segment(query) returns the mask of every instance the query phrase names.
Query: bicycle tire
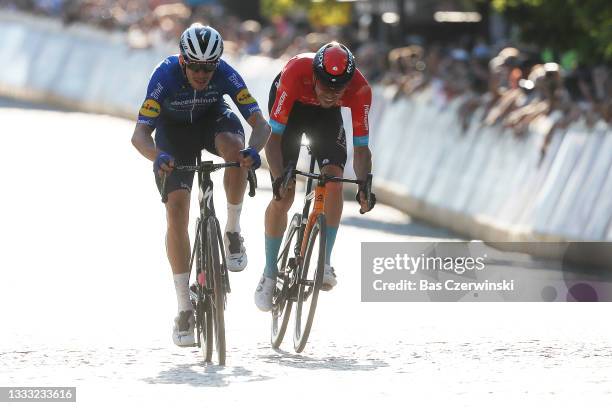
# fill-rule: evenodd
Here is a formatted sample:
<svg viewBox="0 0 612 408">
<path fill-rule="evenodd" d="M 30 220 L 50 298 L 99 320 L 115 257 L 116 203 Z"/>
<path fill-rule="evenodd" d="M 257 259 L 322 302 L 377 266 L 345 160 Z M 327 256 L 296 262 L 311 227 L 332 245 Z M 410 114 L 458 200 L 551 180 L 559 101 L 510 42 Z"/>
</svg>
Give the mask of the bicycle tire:
<svg viewBox="0 0 612 408">
<path fill-rule="evenodd" d="M 311 331 L 317 304 L 318 296 L 322 285 L 325 261 L 326 231 L 326 219 L 324 214 L 319 214 L 307 237 L 303 238 L 307 240 L 306 248 L 301 265 L 299 268 L 299 277 L 295 316 L 294 341 L 294 348 L 297 353 L 301 353 L 304 349 Z M 318 245 L 318 254 L 314 270 L 311 270 L 311 256 L 315 245 Z M 306 320 L 302 327 L 302 316 L 304 307 L 304 303 L 310 296 L 310 301 L 306 315 Z"/>
<path fill-rule="evenodd" d="M 209 363 L 212 361 L 213 343 L 213 333 L 212 310 L 210 296 L 206 294 L 205 281 L 203 286 L 200 285 L 201 281 L 198 281 L 199 293 L 198 313 L 199 319 L 199 327 L 198 332 L 200 344 L 205 362 Z M 205 247 L 205 242 L 203 239 L 203 226 L 198 221 L 196 224 L 198 229 L 197 234 L 199 234 L 198 239 L 198 249 L 196 253 L 196 279 L 198 278 L 198 274 L 203 272 L 206 277 L 206 271 L 203 267 L 203 263 Z"/>
<path fill-rule="evenodd" d="M 284 279 L 277 279 L 277 283 L 274 292 L 273 299 L 271 331 L 271 346 L 274 348 L 279 348 L 284 338 L 291 313 L 293 302 L 290 297 L 291 281 L 295 270 L 287 271 L 287 264 L 290 258 L 290 255 L 295 253 L 294 248 L 298 238 L 298 234 L 301 223 L 301 215 L 297 213 L 293 216 L 281 248 L 283 248 L 278 265 L 278 269 L 280 273 L 284 273 Z"/>
<path fill-rule="evenodd" d="M 209 278 L 212 276 L 213 298 L 212 304 L 214 333 L 215 343 L 219 365 L 225 365 L 226 357 L 226 349 L 225 326 L 224 316 L 225 298 L 225 287 L 223 277 L 222 269 L 225 265 L 220 261 L 222 260 L 220 243 L 218 239 L 217 223 L 213 217 L 209 217 L 206 224 L 208 259 L 209 268 L 206 270 L 211 272 Z"/>
<path fill-rule="evenodd" d="M 198 217 L 196 220 L 195 245 L 195 273 L 196 279 L 195 286 L 195 290 L 197 297 L 194 306 L 196 313 L 196 334 L 201 351 L 204 358 L 204 362 L 209 363 L 212 361 L 213 340 L 212 310 L 210 297 L 206 293 L 206 271 L 203 266 L 204 260 L 205 243 L 203 237 L 203 225 Z M 203 282 L 200 278 L 200 274 L 203 274 Z"/>
<path fill-rule="evenodd" d="M 200 304 L 202 320 L 202 325 L 203 329 L 200 333 L 200 339 L 202 351 L 205 362 L 209 363 L 212 362 L 213 348 L 213 338 L 214 334 L 213 327 L 213 313 L 210 298 L 206 297 Z"/>
</svg>

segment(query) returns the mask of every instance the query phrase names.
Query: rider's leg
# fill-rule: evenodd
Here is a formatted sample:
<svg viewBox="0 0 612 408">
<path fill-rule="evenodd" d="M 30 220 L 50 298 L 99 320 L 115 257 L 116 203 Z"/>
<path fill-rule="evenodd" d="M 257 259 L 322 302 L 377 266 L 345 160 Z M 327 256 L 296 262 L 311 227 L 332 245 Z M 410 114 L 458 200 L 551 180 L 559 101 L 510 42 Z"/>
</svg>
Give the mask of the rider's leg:
<svg viewBox="0 0 612 408">
<path fill-rule="evenodd" d="M 277 258 L 280 247 L 282 242 L 283 234 L 287 224 L 287 213 L 293 201 L 294 195 L 294 188 L 291 188 L 281 200 L 276 201 L 273 197 L 266 210 L 265 217 L 265 245 L 266 263 L 263 274 L 257 286 L 255 293 L 255 303 L 259 309 L 265 312 L 269 311 L 272 307 L 273 290 L 276 283 L 276 277 L 278 273 Z"/>
<path fill-rule="evenodd" d="M 179 346 L 191 346 L 195 343 L 194 333 L 195 321 L 189 293 L 189 275 L 190 245 L 188 231 L 190 192 L 185 189 L 179 189 L 169 193 L 166 205 L 167 221 L 166 246 L 168 258 L 171 265 L 177 298 L 178 314 L 175 318 L 172 337 L 175 344 Z"/>
<path fill-rule="evenodd" d="M 273 290 L 275 286 L 278 269 L 276 261 L 287 222 L 287 213 L 293 202 L 295 188 L 291 188 L 281 200 L 276 201 L 273 197 L 265 211 L 265 243 L 266 263 L 263 275 L 260 280 L 255 292 L 255 302 L 258 308 L 263 311 L 270 311 L 272 304 Z M 297 101 L 294 105 L 281 138 L 281 153 L 283 169 L 291 162 L 296 161 L 299 155 L 301 135 L 303 134 L 305 125 L 309 120 L 303 116 L 303 106 Z M 272 110 L 280 77 L 280 73 L 273 82 L 270 91 L 268 105 L 268 110 Z M 269 140 L 266 146 L 266 153 L 270 150 L 272 142 Z"/>
<path fill-rule="evenodd" d="M 193 183 L 193 173 L 179 172 L 173 172 L 166 176 L 166 190 L 168 199 L 165 206 L 167 222 L 166 241 L 166 251 L 173 275 L 177 299 L 178 311 L 193 310 L 189 297 L 188 283 L 189 279 L 190 246 L 188 230 L 190 199 L 190 190 Z M 194 164 L 197 147 L 189 145 L 186 141 L 192 140 L 189 129 L 185 127 L 171 127 L 159 126 L 155 133 L 155 143 L 158 148 L 172 155 L 179 164 Z M 158 189 L 162 192 L 162 180 L 160 174 L 155 174 L 155 178 Z"/>
<path fill-rule="evenodd" d="M 285 229 L 287 225 L 287 214 L 293 202 L 295 193 L 295 188 L 290 188 L 282 199 L 278 201 L 272 198 L 265 212 L 265 243 L 266 263 L 264 271 L 264 275 L 271 278 L 275 278 L 278 272 L 277 264 L 276 262 Z"/>
<path fill-rule="evenodd" d="M 342 116 L 339 108 L 333 109 L 321 109 L 318 115 L 320 119 L 313 124 L 313 138 L 312 149 L 318 161 L 323 173 L 339 177 L 343 175 L 343 169 L 346 162 L 346 134 L 344 130 Z M 326 235 L 326 263 L 324 272 L 322 290 L 329 290 L 335 286 L 337 282 L 335 274 L 330 262 L 343 207 L 342 184 L 333 182 L 326 185 L 326 193 L 325 208 L 327 224 Z M 333 134 L 336 137 L 328 137 Z"/>
<path fill-rule="evenodd" d="M 185 189 L 178 189 L 168 194 L 168 200 L 166 204 L 167 225 L 166 240 L 166 247 L 168 259 L 172 269 L 177 299 L 178 311 L 187 310 L 192 310 L 192 305 L 189 296 L 189 287 L 188 289 L 189 275 L 190 245 L 188 231 L 190 196 L 190 192 Z"/>
<path fill-rule="evenodd" d="M 225 231 L 240 232 L 240 228 L 239 221 L 243 198 L 247 182 L 246 178 L 247 170 L 243 168 L 226 168 L 224 175 L 224 185 L 228 206 L 228 220 Z M 238 161 L 240 158 L 240 150 L 244 149 L 244 137 L 238 134 L 227 132 L 217 133 L 215 140 L 215 146 L 220 156 L 226 161 Z"/>
<path fill-rule="evenodd" d="M 331 182 L 326 184 L 326 192 L 325 209 L 327 225 L 326 240 L 326 265 L 331 265 L 331 255 L 339 225 L 343 209 L 342 183 Z M 322 173 L 332 176 L 339 177 L 343 177 L 343 170 L 340 166 L 334 165 L 327 165 L 322 168 Z"/>
<path fill-rule="evenodd" d="M 242 208 L 242 203 L 247 181 L 247 169 L 241 168 L 226 168 L 224 175 L 224 185 L 227 201 L 227 210 L 228 216 L 224 236 L 224 245 L 226 252 L 226 256 L 227 266 L 230 271 L 237 272 L 244 270 L 248 264 L 248 260 L 245 247 L 243 244 L 244 240 L 240 234 L 241 230 L 240 225 L 240 216 Z M 244 148 L 244 137 L 241 128 L 233 131 L 221 131 L 215 135 L 215 151 L 226 161 L 239 161 L 240 157 L 240 150 Z M 228 116 L 222 116 L 229 122 L 228 126 L 233 126 L 233 122 L 238 121 L 232 113 L 230 116 L 235 119 L 227 119 Z"/>
</svg>

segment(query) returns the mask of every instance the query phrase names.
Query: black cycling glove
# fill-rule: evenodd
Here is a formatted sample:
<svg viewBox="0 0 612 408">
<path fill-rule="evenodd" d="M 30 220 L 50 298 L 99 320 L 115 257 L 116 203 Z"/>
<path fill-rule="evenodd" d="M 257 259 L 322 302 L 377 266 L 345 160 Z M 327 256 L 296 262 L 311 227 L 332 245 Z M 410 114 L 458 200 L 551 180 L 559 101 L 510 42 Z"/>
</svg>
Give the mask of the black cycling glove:
<svg viewBox="0 0 612 408">
<path fill-rule="evenodd" d="M 368 204 L 368 211 L 372 210 L 374 207 L 376 203 L 376 197 L 375 193 L 371 192 L 370 195 L 370 200 Z M 360 197 L 360 193 L 363 192 L 365 196 L 366 194 L 366 190 L 360 187 L 355 197 L 358 204 L 361 205 Z"/>
</svg>

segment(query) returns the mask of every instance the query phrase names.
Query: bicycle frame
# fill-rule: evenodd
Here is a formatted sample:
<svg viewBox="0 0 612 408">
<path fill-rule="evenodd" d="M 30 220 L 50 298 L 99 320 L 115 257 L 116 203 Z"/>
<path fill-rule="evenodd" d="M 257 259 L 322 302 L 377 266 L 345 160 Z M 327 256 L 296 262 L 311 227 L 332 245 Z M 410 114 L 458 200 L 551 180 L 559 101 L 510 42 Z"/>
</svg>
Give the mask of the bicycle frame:
<svg viewBox="0 0 612 408">
<path fill-rule="evenodd" d="M 202 349 L 207 362 L 211 361 L 213 329 L 220 366 L 225 364 L 226 349 L 224 311 L 226 306 L 227 299 L 226 295 L 231 292 L 221 229 L 215 212 L 213 196 L 214 185 L 210 173 L 221 169 L 233 167 L 238 168 L 242 166 L 239 161 L 214 164 L 211 160 L 203 162 L 199 154 L 196 158 L 196 165 L 174 165 L 174 171 L 195 171 L 198 175 L 198 198 L 200 213 L 196 223 L 196 234 L 189 264 L 189 276 L 196 269 L 196 284 L 189 287 L 190 300 L 194 303 L 196 314 L 197 340 L 197 347 L 202 347 L 201 338 L 203 332 L 206 337 L 206 350 Z M 249 186 L 249 196 L 255 196 L 256 178 L 254 170 L 250 169 L 247 174 Z M 161 190 L 163 203 L 168 203 L 168 195 L 166 191 L 167 173 L 163 173 Z M 196 265 L 194 269 L 194 260 Z"/>
<path fill-rule="evenodd" d="M 299 230 L 303 232 L 300 238 L 301 243 L 300 256 L 303 257 L 305 253 L 307 241 L 303 239 L 304 236 L 308 236 L 319 214 L 325 214 L 325 210 L 324 210 L 327 191 L 326 190 L 326 178 L 322 177 L 318 182 L 313 192 L 312 187 L 312 179 L 308 180 L 305 202 L 305 208 L 303 212 L 304 217 L 302 223 L 306 227 Z M 311 173 L 314 169 L 314 156 L 311 160 Z M 311 204 L 314 199 L 314 206 L 312 212 L 308 215 Z"/>
<path fill-rule="evenodd" d="M 303 239 L 307 232 L 309 232 L 312 227 L 312 224 L 310 214 L 310 208 L 312 200 L 312 189 L 313 179 L 309 178 L 307 181 L 305 198 L 304 201 L 304 205 L 302 213 L 302 224 L 298 232 L 297 242 L 300 243 L 300 250 L 298 255 L 297 251 L 296 247 L 296 255 L 303 256 L 304 252 L 303 243 Z M 314 172 L 315 164 L 316 160 L 315 160 L 314 156 L 311 156 L 311 160 L 309 168 L 309 172 L 312 173 Z M 310 148 L 309 151 L 310 154 Z"/>
<path fill-rule="evenodd" d="M 309 168 L 309 172 L 303 172 L 293 168 L 291 174 L 304 176 L 308 178 L 306 188 L 306 192 L 301 219 L 301 224 L 298 235 L 294 252 L 297 261 L 301 261 L 306 249 L 306 243 L 304 239 L 310 232 L 317 218 L 321 214 L 325 214 L 325 202 L 327 194 L 326 187 L 326 183 L 331 182 L 336 182 L 360 184 L 364 181 L 359 180 L 355 180 L 323 174 L 315 174 L 314 171 L 316 160 L 308 148 L 311 159 Z M 371 185 L 371 175 L 368 175 L 368 192 Z M 317 184 L 313 191 L 313 180 L 317 179 Z M 311 204 L 314 200 L 314 207 L 312 213 L 310 212 Z M 281 253 L 286 249 L 282 248 Z"/>
<path fill-rule="evenodd" d="M 325 201 L 327 196 L 326 185 L 329 182 L 336 182 L 357 184 L 361 184 L 363 181 L 342 178 L 325 174 L 314 174 L 314 168 L 316 160 L 308 148 L 311 158 L 309 172 L 304 172 L 294 169 L 292 174 L 305 176 L 308 178 L 306 190 L 305 202 L 302 214 L 302 227 L 299 232 L 298 242 L 301 243 L 300 256 L 303 256 L 306 249 L 306 245 L 303 238 L 308 235 L 317 218 L 321 214 L 325 214 Z M 313 180 L 317 179 L 317 184 L 313 191 L 312 187 Z M 314 207 L 312 213 L 310 213 L 310 205 L 314 200 Z M 368 179 L 371 187 L 371 175 L 368 175 Z"/>
<path fill-rule="evenodd" d="M 206 234 L 201 230 L 202 225 L 206 225 L 209 217 L 215 217 L 215 221 L 217 225 L 218 237 L 219 245 L 223 246 L 223 238 L 220 234 L 220 228 L 214 207 L 214 203 L 213 194 L 214 184 L 210 176 L 215 166 L 212 161 L 202 162 L 200 157 L 196 157 L 196 167 L 204 166 L 203 170 L 197 172 L 198 176 L 198 200 L 200 208 L 200 214 L 196 226 L 197 235 L 192 250 L 190 262 L 190 271 L 192 271 L 196 252 L 200 244 L 199 239 L 206 239 Z M 206 290 L 206 276 L 205 271 L 196 271 L 196 278 L 201 286 Z M 227 294 L 231 292 L 229 277 L 224 273 L 224 283 Z M 222 246 L 221 255 L 223 265 L 226 265 L 225 252 Z M 208 242 L 203 242 L 202 245 L 206 246 Z"/>
<path fill-rule="evenodd" d="M 210 174 L 217 170 L 230 167 L 240 167 L 240 162 L 232 162 L 215 164 L 211 161 L 202 162 L 199 154 L 196 158 L 196 166 L 189 165 L 185 166 L 177 165 L 175 171 L 196 171 L 198 175 L 199 203 L 200 207 L 200 216 L 196 227 L 196 231 L 201 231 L 202 223 L 207 222 L 210 217 L 214 217 L 216 224 L 218 241 L 221 248 L 222 264 L 226 265 L 225 254 L 223 250 L 223 239 L 218 219 L 216 217 L 213 200 L 213 183 Z M 250 169 L 247 176 L 249 187 L 249 196 L 253 198 L 257 184 L 257 180 L 254 170 Z M 198 247 L 200 235 L 205 235 L 198 232 L 191 255 L 190 264 L 190 272 L 192 269 L 196 251 Z M 168 197 L 166 190 L 166 177 L 164 173 L 162 184 L 162 202 L 166 204 Z M 227 293 L 230 293 L 229 280 L 227 273 L 224 278 Z M 198 281 L 203 286 L 202 282 Z"/>
</svg>

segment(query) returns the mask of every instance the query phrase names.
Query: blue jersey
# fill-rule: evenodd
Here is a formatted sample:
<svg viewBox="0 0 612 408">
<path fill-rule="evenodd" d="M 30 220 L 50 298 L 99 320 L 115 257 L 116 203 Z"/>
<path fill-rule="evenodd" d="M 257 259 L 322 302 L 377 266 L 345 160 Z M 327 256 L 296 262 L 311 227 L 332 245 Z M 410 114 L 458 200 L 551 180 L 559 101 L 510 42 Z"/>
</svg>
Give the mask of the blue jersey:
<svg viewBox="0 0 612 408">
<path fill-rule="evenodd" d="M 247 120 L 255 111 L 259 113 L 260 109 L 256 101 L 250 94 L 241 76 L 227 63 L 222 58 L 205 91 L 196 91 L 191 87 L 179 63 L 178 55 L 172 55 L 167 58 L 156 67 L 150 79 L 145 100 L 139 112 L 138 122 L 156 128 L 159 120 L 185 124 L 192 123 L 205 114 L 210 107 L 216 104 L 223 103 L 223 95 L 228 94 L 239 109 L 243 117 Z"/>
</svg>

